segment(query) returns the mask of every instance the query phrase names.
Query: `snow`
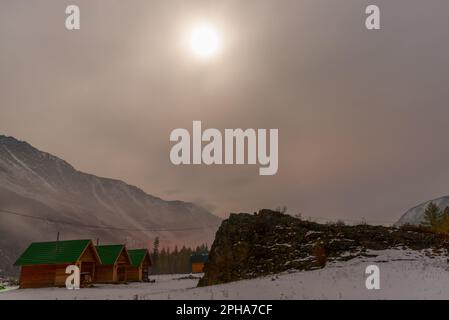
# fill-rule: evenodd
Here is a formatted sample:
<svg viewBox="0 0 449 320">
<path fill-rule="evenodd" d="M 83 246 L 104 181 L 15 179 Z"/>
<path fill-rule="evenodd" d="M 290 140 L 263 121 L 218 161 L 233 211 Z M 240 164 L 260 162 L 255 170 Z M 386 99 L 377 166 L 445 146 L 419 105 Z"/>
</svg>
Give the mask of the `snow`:
<svg viewBox="0 0 449 320">
<path fill-rule="evenodd" d="M 425 210 L 429 203 L 433 202 L 435 204 L 442 210 L 449 206 L 449 196 L 446 196 L 427 201 L 416 206 L 410 209 L 402 215 L 400 219 L 394 225 L 398 227 L 405 224 L 419 225 L 423 220 Z"/>
<path fill-rule="evenodd" d="M 3 201 L 0 205 L 1 209 L 6 209 L 22 214 L 36 216 L 43 220 L 20 217 L 14 214 L 3 213 L 0 229 L 3 243 L 10 244 L 0 249 L 0 267 L 2 275 L 12 275 L 14 271 L 11 266 L 20 253 L 30 242 L 54 240 L 56 233 L 60 231 L 62 239 L 97 238 L 106 243 L 119 243 L 131 238 L 140 246 L 149 246 L 155 237 L 159 237 L 161 244 L 168 248 L 180 243 L 190 247 L 202 243 L 211 243 L 222 220 L 205 209 L 194 204 L 180 201 L 167 201 L 148 194 L 142 190 L 118 180 L 103 178 L 78 171 L 66 162 L 45 152 L 41 152 L 25 142 L 21 142 L 13 138 L 0 135 L 0 196 L 9 201 Z M 49 223 L 52 219 L 97 226 L 95 228 L 80 228 L 74 225 Z M 200 228 L 195 232 L 174 232 L 148 231 L 154 229 L 176 230 L 189 227 Z M 118 233 L 98 226 L 108 226 L 129 229 Z"/>
<path fill-rule="evenodd" d="M 56 189 L 43 177 L 38 174 L 32 169 L 28 166 L 22 161 L 11 151 L 5 146 L 4 147 L 4 148 L 15 161 L 26 171 L 30 173 L 34 176 L 42 181 L 47 187 L 53 191 L 56 191 Z"/>
<path fill-rule="evenodd" d="M 135 299 L 136 295 L 149 294 L 169 294 L 178 290 L 184 290 L 195 287 L 199 278 L 202 275 L 195 275 L 198 279 L 185 279 L 187 275 L 159 275 L 150 277 L 157 281 L 154 283 L 140 283 L 118 284 L 97 284 L 92 288 L 82 288 L 78 290 L 68 290 L 65 288 L 50 288 L 28 289 L 19 289 L 7 292 L 0 292 L 0 300 L 16 300 L 25 299 L 56 300 L 54 299 L 67 300 L 90 300 L 94 299 L 113 300 L 126 300 Z"/>
<path fill-rule="evenodd" d="M 180 279 L 184 275 L 166 275 L 154 277 L 156 283 L 134 283 L 126 285 L 98 285 L 94 288 L 88 288 L 72 291 L 61 288 L 23 289 L 0 293 L 0 300 L 7 299 L 168 299 L 278 299 L 449 299 L 449 277 L 447 255 L 446 251 L 440 254 L 427 250 L 421 251 L 393 249 L 381 251 L 369 251 L 366 258 L 361 256 L 346 262 L 332 262 L 322 269 L 312 271 L 290 272 L 255 279 L 238 281 L 231 283 L 200 288 L 195 288 L 198 279 Z M 367 266 L 374 264 L 380 267 L 380 290 L 368 290 L 365 286 L 366 277 L 365 272 Z"/>
<path fill-rule="evenodd" d="M 320 234 L 323 232 L 317 231 L 307 231 L 306 235 L 305 233 L 305 238 L 306 238 L 313 234 Z"/>
<path fill-rule="evenodd" d="M 4 287 L 6 288 L 0 290 L 0 293 L 4 293 L 10 291 L 15 290 L 19 288 L 18 286 L 12 286 L 8 287 Z M 2 300 L 1 297 L 0 295 L 0 300 Z"/>
</svg>

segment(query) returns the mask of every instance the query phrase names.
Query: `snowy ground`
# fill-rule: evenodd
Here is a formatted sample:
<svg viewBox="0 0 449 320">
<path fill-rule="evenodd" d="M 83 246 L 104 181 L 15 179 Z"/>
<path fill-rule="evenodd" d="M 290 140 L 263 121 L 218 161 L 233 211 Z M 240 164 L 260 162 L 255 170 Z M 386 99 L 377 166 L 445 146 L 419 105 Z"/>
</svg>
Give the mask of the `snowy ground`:
<svg viewBox="0 0 449 320">
<path fill-rule="evenodd" d="M 95 288 L 84 289 L 73 291 L 57 288 L 12 290 L 8 292 L 0 293 L 0 300 L 7 299 L 178 299 L 186 300 L 193 299 L 449 299 L 449 276 L 447 255 L 436 255 L 428 251 L 394 250 L 368 252 L 377 256 L 361 257 L 345 262 L 330 263 L 322 270 L 287 273 L 257 279 L 240 281 L 232 283 L 201 288 L 195 288 L 197 280 L 187 279 L 179 280 L 182 275 L 155 276 L 156 283 L 142 283 L 123 285 L 99 285 Z M 380 267 L 380 290 L 367 290 L 365 286 L 366 279 L 365 270 L 367 266 L 374 264 Z"/>
</svg>

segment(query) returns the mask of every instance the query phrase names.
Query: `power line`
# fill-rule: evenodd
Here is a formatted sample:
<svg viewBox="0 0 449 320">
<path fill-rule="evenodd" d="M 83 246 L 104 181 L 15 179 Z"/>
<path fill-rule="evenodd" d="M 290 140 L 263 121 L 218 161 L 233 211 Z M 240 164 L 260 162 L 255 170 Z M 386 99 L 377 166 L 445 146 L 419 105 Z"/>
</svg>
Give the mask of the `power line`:
<svg viewBox="0 0 449 320">
<path fill-rule="evenodd" d="M 8 214 L 23 217 L 58 224 L 62 224 L 86 228 L 95 229 L 113 230 L 120 231 L 130 231 L 141 232 L 145 231 L 152 232 L 178 232 L 198 230 L 202 230 L 209 227 L 213 228 L 218 226 L 187 227 L 185 228 L 125 228 L 110 226 L 102 226 L 96 225 L 86 224 L 55 219 L 36 216 L 17 212 L 9 210 L 0 209 L 0 213 L 1 212 Z M 358 223 L 362 222 L 373 223 L 379 223 L 392 224 L 395 223 L 391 221 L 373 220 L 368 221 L 364 219 L 357 220 L 353 219 L 338 219 L 347 222 L 353 222 Z M 332 221 L 336 218 L 314 216 L 316 217 L 303 217 L 313 220 L 319 220 Z"/>
<path fill-rule="evenodd" d="M 143 228 L 139 229 L 135 228 L 124 228 L 109 226 L 102 226 L 86 224 L 55 219 L 48 218 L 31 215 L 17 212 L 9 210 L 0 209 L 0 212 L 12 215 L 39 220 L 52 223 L 69 225 L 87 228 L 98 229 L 102 229 L 124 231 L 136 231 L 143 232 L 141 231 L 162 232 L 177 232 L 195 230 L 201 230 L 211 226 L 194 227 L 182 228 L 172 228 L 174 229 L 166 228 L 162 228 L 158 229 L 154 228 Z"/>
</svg>

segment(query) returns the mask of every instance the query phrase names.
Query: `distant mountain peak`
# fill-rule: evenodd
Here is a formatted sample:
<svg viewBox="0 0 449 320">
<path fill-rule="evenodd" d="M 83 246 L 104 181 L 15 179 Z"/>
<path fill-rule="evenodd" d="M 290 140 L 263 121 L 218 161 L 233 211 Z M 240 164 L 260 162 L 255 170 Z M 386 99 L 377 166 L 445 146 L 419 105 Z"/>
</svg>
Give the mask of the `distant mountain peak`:
<svg viewBox="0 0 449 320">
<path fill-rule="evenodd" d="M 405 224 L 418 225 L 422 223 L 424 218 L 424 213 L 428 204 L 433 203 L 437 205 L 440 209 L 444 210 L 449 204 L 449 196 L 443 196 L 441 197 L 426 201 L 406 211 L 401 217 L 395 224 L 395 226 L 400 226 Z"/>
</svg>

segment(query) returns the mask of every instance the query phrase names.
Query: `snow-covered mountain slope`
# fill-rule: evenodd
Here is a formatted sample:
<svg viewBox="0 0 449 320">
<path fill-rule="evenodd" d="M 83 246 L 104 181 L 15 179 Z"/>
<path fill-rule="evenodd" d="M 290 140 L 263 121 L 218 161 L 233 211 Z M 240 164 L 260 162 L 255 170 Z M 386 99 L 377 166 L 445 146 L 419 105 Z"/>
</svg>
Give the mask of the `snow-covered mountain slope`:
<svg viewBox="0 0 449 320">
<path fill-rule="evenodd" d="M 428 204 L 432 202 L 438 206 L 442 210 L 449 206 L 449 196 L 444 196 L 439 198 L 427 201 L 416 206 L 410 209 L 402 215 L 400 219 L 395 223 L 395 226 L 400 226 L 405 224 L 418 225 L 423 221 L 424 213 L 426 208 Z"/>
<path fill-rule="evenodd" d="M 117 180 L 103 178 L 77 171 L 68 163 L 48 153 L 38 150 L 27 143 L 11 137 L 0 136 L 0 209 L 48 219 L 69 222 L 73 225 L 52 222 L 0 212 L 0 272 L 6 273 L 11 271 L 11 267 L 20 252 L 32 241 L 55 240 L 58 230 L 62 239 L 79 238 L 100 238 L 101 242 L 126 242 L 130 245 L 151 245 L 157 235 L 161 238 L 161 246 L 186 245 L 195 245 L 213 240 L 214 234 L 221 220 L 206 210 L 191 203 L 179 201 L 167 201 L 148 194 L 136 187 Z M 119 229 L 105 229 L 111 226 Z M 150 231 L 167 229 L 171 231 Z M 94 229 L 89 225 L 100 226 Z"/>
<path fill-rule="evenodd" d="M 79 290 L 68 290 L 64 288 L 24 289 L 0 293 L 0 300 L 37 299 L 145 299 L 153 300 L 164 299 L 192 300 L 197 299 L 316 299 L 449 299 L 449 277 L 447 257 L 447 253 L 428 250 L 417 251 L 408 249 L 388 249 L 390 250 L 369 251 L 369 256 L 361 256 L 349 261 L 334 262 L 319 270 L 284 273 L 255 279 L 239 281 L 206 287 L 194 288 L 197 280 L 179 275 L 170 275 L 154 276 L 155 283 L 133 283 L 126 285 L 98 285 L 94 288 L 83 288 Z M 380 275 L 380 290 L 368 290 L 365 285 L 366 279 L 366 266 L 375 264 L 379 267 Z"/>
</svg>

